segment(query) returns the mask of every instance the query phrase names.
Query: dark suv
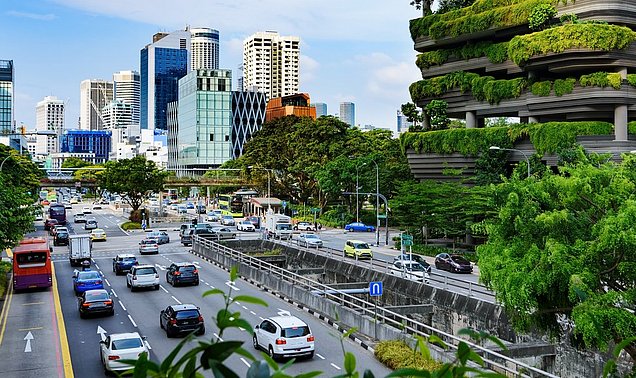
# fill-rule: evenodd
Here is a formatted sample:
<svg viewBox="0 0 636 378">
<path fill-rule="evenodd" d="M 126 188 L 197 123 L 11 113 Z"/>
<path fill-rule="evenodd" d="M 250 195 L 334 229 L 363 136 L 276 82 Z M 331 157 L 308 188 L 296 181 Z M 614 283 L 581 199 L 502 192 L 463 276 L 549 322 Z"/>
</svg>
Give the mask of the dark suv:
<svg viewBox="0 0 636 378">
<path fill-rule="evenodd" d="M 181 262 L 177 263 L 173 263 L 167 270 L 166 275 L 166 281 L 175 287 L 179 284 L 188 284 L 199 285 L 199 277 L 197 268 L 194 264 L 185 262 Z"/>
<path fill-rule="evenodd" d="M 182 333 L 196 331 L 196 335 L 203 335 L 205 332 L 204 319 L 200 312 L 198 307 L 192 304 L 181 304 L 177 305 L 172 305 L 161 311 L 160 316 L 160 325 L 163 330 L 164 328 L 168 337 L 173 337 Z"/>
<path fill-rule="evenodd" d="M 68 245 L 69 243 L 69 233 L 65 231 L 60 231 L 56 232 L 53 240 L 53 244 L 54 246 L 63 245 Z"/>
<path fill-rule="evenodd" d="M 139 263 L 134 255 L 130 254 L 119 254 L 113 259 L 112 268 L 113 266 L 113 271 L 117 275 L 124 272 L 130 271 L 133 266 L 139 265 Z"/>
</svg>

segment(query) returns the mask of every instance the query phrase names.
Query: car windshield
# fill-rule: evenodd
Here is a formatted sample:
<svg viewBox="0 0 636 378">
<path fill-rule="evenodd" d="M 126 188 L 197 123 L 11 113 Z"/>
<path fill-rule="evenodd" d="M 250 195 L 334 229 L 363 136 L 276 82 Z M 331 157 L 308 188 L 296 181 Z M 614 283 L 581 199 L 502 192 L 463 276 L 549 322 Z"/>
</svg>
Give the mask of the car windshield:
<svg viewBox="0 0 636 378">
<path fill-rule="evenodd" d="M 145 239 L 144 241 L 143 239 L 141 243 L 144 245 L 150 245 L 155 244 L 155 241 L 150 239 Z"/>
<path fill-rule="evenodd" d="M 370 249 L 370 248 L 367 243 L 355 243 L 354 246 L 357 249 Z"/>
<path fill-rule="evenodd" d="M 277 230 L 291 230 L 291 228 L 289 224 L 277 224 L 276 227 Z"/>
<path fill-rule="evenodd" d="M 303 326 L 299 327 L 293 327 L 285 328 L 282 330 L 281 337 L 289 338 L 300 337 L 309 335 L 309 327 L 307 326 Z"/>
<path fill-rule="evenodd" d="M 156 272 L 155 268 L 148 267 L 146 268 L 137 269 L 136 274 L 137 275 L 146 275 L 155 274 Z"/>
<path fill-rule="evenodd" d="M 181 266 L 183 267 L 179 267 L 179 271 L 182 272 L 192 272 L 197 269 L 193 266 Z"/>
<path fill-rule="evenodd" d="M 131 338 L 133 339 L 128 339 L 114 340 L 112 344 L 112 350 L 119 350 L 128 349 L 139 348 L 143 346 L 142 341 L 141 339 L 137 338 Z"/>
<path fill-rule="evenodd" d="M 125 257 L 121 259 L 124 262 L 132 262 L 136 261 L 136 258 L 134 257 Z"/>
<path fill-rule="evenodd" d="M 452 255 L 451 257 L 453 261 L 459 264 L 469 264 L 468 260 L 467 260 L 460 256 L 456 255 Z"/>
<path fill-rule="evenodd" d="M 86 301 L 91 301 L 108 300 L 109 296 L 107 292 L 103 291 L 98 291 L 100 292 L 86 292 L 85 297 Z"/>
<path fill-rule="evenodd" d="M 186 310 L 178 311 L 176 314 L 176 319 L 177 319 L 198 318 L 199 314 L 199 312 L 197 310 L 194 309 L 190 310 Z"/>
<path fill-rule="evenodd" d="M 309 234 L 305 235 L 305 238 L 308 239 L 319 239 L 318 236 L 317 236 L 313 234 Z"/>
<path fill-rule="evenodd" d="M 95 272 L 91 271 L 89 272 L 79 272 L 78 276 L 78 280 L 88 280 L 99 279 L 101 278 L 98 272 Z"/>
<path fill-rule="evenodd" d="M 406 269 L 410 271 L 424 271 L 425 269 L 421 264 L 417 263 L 414 263 L 410 264 L 405 264 Z"/>
</svg>

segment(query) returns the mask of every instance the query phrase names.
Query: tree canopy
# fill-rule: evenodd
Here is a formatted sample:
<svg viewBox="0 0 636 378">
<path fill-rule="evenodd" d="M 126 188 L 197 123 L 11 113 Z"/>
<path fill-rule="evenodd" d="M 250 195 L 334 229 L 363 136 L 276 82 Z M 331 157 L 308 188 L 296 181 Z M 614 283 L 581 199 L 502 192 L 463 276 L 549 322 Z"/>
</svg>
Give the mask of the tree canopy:
<svg viewBox="0 0 636 378">
<path fill-rule="evenodd" d="M 168 174 L 167 172 L 159 170 L 153 161 L 148 161 L 144 156 L 140 155 L 133 158 L 114 161 L 110 161 L 105 164 L 105 169 L 98 177 L 100 187 L 113 193 L 119 193 L 124 201 L 128 203 L 132 208 L 133 212 L 137 211 L 145 199 L 149 197 L 151 193 L 161 191 L 164 181 Z"/>
<path fill-rule="evenodd" d="M 559 174 L 547 172 L 539 178 L 508 180 L 496 187 L 494 195 L 499 214 L 488 227 L 488 242 L 477 249 L 482 281 L 494 290 L 516 327 L 522 331 L 537 327 L 548 330 L 555 336 L 566 331 L 567 320 L 573 322 L 573 334 L 587 346 L 605 348 L 614 343 L 619 344 L 636 334 L 636 235 L 633 228 L 636 223 L 636 156 L 626 153 L 621 164 L 588 160 L 578 164 L 562 167 Z M 626 350 L 636 361 L 636 345 L 627 343 Z"/>
</svg>

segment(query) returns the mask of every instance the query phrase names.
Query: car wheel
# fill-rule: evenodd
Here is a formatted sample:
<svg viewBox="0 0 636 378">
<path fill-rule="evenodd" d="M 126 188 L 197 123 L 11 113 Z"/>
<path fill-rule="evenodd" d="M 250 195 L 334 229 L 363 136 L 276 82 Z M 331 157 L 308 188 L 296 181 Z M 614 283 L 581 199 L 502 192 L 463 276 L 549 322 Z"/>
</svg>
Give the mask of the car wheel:
<svg viewBox="0 0 636 378">
<path fill-rule="evenodd" d="M 85 318 L 85 314 L 80 311 L 79 314 L 81 319 L 84 319 Z"/>
<path fill-rule="evenodd" d="M 108 315 L 110 316 L 114 316 L 115 314 L 114 308 Z"/>
<path fill-rule="evenodd" d="M 435 263 L 435 268 L 439 270 L 441 270 L 440 266 L 436 261 Z"/>
<path fill-rule="evenodd" d="M 159 284 L 155 285 L 154 288 L 155 290 L 159 290 L 160 286 Z"/>
<path fill-rule="evenodd" d="M 253 345 L 254 349 L 259 350 L 260 348 L 258 344 L 258 341 L 256 335 L 254 335 L 253 338 Z"/>
<path fill-rule="evenodd" d="M 128 288 L 131 288 L 131 285 L 128 280 L 127 280 L 126 284 Z"/>
<path fill-rule="evenodd" d="M 307 359 L 313 359 L 314 355 L 314 351 L 311 351 L 309 355 L 308 354 Z"/>
<path fill-rule="evenodd" d="M 163 329 L 164 329 L 164 328 L 163 324 L 161 320 L 161 315 L 159 321 L 160 319 L 160 328 Z"/>
<path fill-rule="evenodd" d="M 194 282 L 194 286 L 199 286 L 199 281 L 198 280 Z"/>
<path fill-rule="evenodd" d="M 196 333 L 197 336 L 201 336 L 205 334 L 205 327 L 203 326 L 201 326 L 199 330 Z"/>
<path fill-rule="evenodd" d="M 271 360 L 276 360 L 278 359 L 278 355 L 273 352 L 273 350 L 272 346 L 269 346 L 268 352 L 269 356 L 273 359 Z"/>
</svg>

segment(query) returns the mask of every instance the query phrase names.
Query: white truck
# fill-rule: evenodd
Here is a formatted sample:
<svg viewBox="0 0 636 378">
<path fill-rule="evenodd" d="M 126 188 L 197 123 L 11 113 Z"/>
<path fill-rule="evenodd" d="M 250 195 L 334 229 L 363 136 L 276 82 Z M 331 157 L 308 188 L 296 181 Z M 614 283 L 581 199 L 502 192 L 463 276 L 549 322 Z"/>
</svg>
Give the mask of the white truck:
<svg viewBox="0 0 636 378">
<path fill-rule="evenodd" d="M 91 257 L 92 242 L 89 234 L 83 234 L 81 235 L 70 235 L 69 238 L 68 248 L 69 252 L 69 258 L 71 266 L 79 266 L 84 261 L 90 261 Z"/>
<path fill-rule="evenodd" d="M 272 213 L 268 212 L 265 218 L 265 226 L 267 230 L 268 237 L 272 237 L 276 239 L 283 239 L 287 240 L 292 238 L 292 230 L 291 217 L 281 214 Z"/>
</svg>

